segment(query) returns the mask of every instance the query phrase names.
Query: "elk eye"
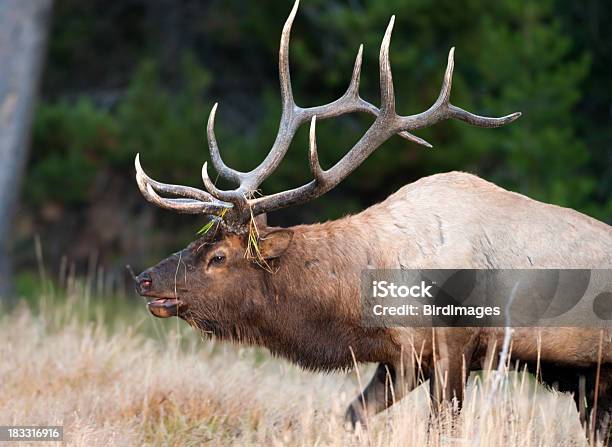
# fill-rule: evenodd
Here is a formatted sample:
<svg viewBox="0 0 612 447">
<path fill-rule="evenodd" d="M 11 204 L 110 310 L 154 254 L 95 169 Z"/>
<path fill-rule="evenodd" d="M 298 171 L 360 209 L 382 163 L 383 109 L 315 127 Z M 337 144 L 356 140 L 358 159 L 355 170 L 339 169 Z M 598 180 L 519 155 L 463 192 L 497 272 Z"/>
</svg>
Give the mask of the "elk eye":
<svg viewBox="0 0 612 447">
<path fill-rule="evenodd" d="M 209 266 L 212 265 L 219 265 L 224 263 L 226 258 L 225 257 L 224 255 L 220 254 L 219 254 L 212 257 L 209 262 Z"/>
</svg>

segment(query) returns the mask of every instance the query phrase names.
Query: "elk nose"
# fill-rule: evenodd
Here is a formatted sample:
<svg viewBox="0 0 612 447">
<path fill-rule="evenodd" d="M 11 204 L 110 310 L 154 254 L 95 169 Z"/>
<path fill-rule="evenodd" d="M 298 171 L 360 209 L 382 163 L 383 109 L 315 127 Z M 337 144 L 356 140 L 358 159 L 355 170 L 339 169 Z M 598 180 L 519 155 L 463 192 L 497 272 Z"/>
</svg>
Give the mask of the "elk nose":
<svg viewBox="0 0 612 447">
<path fill-rule="evenodd" d="M 151 276 L 147 273 L 143 271 L 136 279 L 136 290 L 139 295 L 144 295 L 151 289 L 152 285 L 152 280 Z"/>
</svg>

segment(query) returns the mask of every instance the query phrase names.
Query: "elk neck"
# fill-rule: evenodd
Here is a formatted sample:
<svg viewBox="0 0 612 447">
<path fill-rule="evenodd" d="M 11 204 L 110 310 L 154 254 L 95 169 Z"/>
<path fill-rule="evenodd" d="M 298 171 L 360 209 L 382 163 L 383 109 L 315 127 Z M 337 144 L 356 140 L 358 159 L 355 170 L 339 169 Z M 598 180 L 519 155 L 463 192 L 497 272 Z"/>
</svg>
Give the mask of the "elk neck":
<svg viewBox="0 0 612 447">
<path fill-rule="evenodd" d="M 361 326 L 360 279 L 361 271 L 368 266 L 381 267 L 385 261 L 372 253 L 384 252 L 373 247 L 371 231 L 363 223 L 363 216 L 356 215 L 325 223 L 292 227 L 294 234 L 292 242 L 281 258 L 275 261 L 273 272 L 266 274 L 264 295 L 266 303 L 263 307 L 260 332 L 260 343 L 266 346 L 273 352 L 283 356 L 309 369 L 324 370 L 343 369 L 352 367 L 355 361 L 364 362 L 382 361 L 396 355 L 397 347 L 386 330 Z"/>
</svg>

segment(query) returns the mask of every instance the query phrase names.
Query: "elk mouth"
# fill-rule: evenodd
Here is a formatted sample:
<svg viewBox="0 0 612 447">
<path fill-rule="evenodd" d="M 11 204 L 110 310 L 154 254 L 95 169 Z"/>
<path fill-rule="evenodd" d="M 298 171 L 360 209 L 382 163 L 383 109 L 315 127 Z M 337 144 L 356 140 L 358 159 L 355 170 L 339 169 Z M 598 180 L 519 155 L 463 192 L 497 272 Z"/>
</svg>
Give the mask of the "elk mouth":
<svg viewBox="0 0 612 447">
<path fill-rule="evenodd" d="M 178 316 L 180 310 L 184 307 L 184 303 L 180 299 L 176 298 L 157 298 L 147 303 L 147 306 L 150 312 L 155 316 L 159 318 L 170 318 L 168 317 Z"/>
</svg>

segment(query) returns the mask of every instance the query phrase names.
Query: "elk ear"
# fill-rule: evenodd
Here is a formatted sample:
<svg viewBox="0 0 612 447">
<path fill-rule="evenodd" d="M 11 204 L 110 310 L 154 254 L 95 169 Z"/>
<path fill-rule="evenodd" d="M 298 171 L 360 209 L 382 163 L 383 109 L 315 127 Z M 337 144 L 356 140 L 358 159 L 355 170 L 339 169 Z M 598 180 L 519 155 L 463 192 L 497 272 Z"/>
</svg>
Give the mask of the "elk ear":
<svg viewBox="0 0 612 447">
<path fill-rule="evenodd" d="M 280 257 L 287 249 L 293 237 L 293 231 L 286 229 L 281 229 L 277 230 L 274 230 L 260 237 L 259 244 L 259 252 L 264 259 L 271 259 Z"/>
</svg>

